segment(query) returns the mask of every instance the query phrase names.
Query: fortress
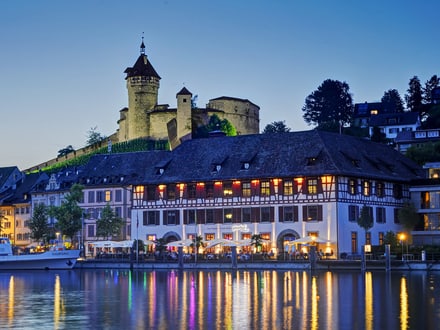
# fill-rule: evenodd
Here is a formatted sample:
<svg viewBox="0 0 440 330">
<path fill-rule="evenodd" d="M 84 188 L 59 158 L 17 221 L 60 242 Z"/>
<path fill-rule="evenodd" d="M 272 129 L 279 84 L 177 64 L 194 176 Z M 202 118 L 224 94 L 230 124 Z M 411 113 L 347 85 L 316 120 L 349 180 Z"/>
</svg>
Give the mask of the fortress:
<svg viewBox="0 0 440 330">
<path fill-rule="evenodd" d="M 198 127 L 208 124 L 210 117 L 215 114 L 222 120 L 226 119 L 234 126 L 238 135 L 259 134 L 259 115 L 260 107 L 246 99 L 223 96 L 209 100 L 205 108 L 199 108 L 194 106 L 191 92 L 185 86 L 176 94 L 177 102 L 177 108 L 170 108 L 168 104 L 158 104 L 158 98 L 161 78 L 154 68 L 146 54 L 143 40 L 140 47 L 140 54 L 133 66 L 128 68 L 124 71 L 128 93 L 128 106 L 120 110 L 120 114 L 117 131 L 107 138 L 113 143 L 128 141 L 141 138 L 156 140 L 169 140 L 172 149 L 183 141 L 191 138 Z M 93 146 L 86 146 L 64 156 L 52 159 L 28 169 L 27 171 L 38 170 L 50 165 L 86 154 L 93 150 Z"/>
<path fill-rule="evenodd" d="M 140 55 L 133 66 L 125 69 L 128 94 L 128 107 L 120 110 L 119 128 L 116 134 L 116 142 L 121 142 L 141 138 L 147 138 L 155 140 L 169 139 L 172 147 L 178 145 L 181 141 L 192 138 L 192 134 L 199 126 L 206 125 L 209 121 L 210 116 L 215 114 L 221 119 L 227 119 L 236 129 L 238 135 L 253 134 L 259 133 L 259 112 L 260 108 L 249 100 L 223 96 L 210 100 L 205 108 L 197 108 L 192 101 L 192 94 L 185 86 L 176 94 L 177 102 L 177 108 L 170 108 L 168 104 L 161 105 L 157 104 L 161 77 L 157 73 L 145 53 L 145 46 L 143 40 L 140 49 Z"/>
</svg>

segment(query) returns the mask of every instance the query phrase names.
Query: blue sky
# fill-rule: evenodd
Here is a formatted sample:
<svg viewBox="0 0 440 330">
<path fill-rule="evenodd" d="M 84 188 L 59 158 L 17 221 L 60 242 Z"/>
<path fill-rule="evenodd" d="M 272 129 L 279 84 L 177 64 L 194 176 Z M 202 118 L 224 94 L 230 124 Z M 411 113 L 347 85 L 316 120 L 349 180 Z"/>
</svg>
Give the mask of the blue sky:
<svg viewBox="0 0 440 330">
<path fill-rule="evenodd" d="M 260 106 L 260 131 L 270 122 L 284 120 L 293 131 L 312 129 L 302 119 L 304 101 L 325 79 L 333 79 L 348 82 L 355 103 L 379 101 L 387 89 L 397 89 L 403 98 L 410 78 L 417 74 L 423 84 L 434 74 L 439 74 L 438 14 L 440 10 L 440 0 L 414 1 L 410 0 L 330 1 L 189 0 L 123 1 L 105 0 L 47 1 L 4 0 L 0 2 L 0 106 L 3 116 L 0 143 L 0 166 L 17 166 L 22 170 L 56 156 L 59 150 L 69 145 L 76 149 L 84 146 L 90 129 L 96 126 L 98 132 L 108 136 L 116 130 L 119 110 L 128 105 L 124 69 L 133 65 L 139 54 L 139 47 L 143 32 L 147 55 L 162 79 L 159 94 L 159 103 L 176 107 L 176 93 L 184 86 L 198 96 L 197 106 L 204 107 L 209 99 L 224 96 L 246 98 Z"/>
</svg>

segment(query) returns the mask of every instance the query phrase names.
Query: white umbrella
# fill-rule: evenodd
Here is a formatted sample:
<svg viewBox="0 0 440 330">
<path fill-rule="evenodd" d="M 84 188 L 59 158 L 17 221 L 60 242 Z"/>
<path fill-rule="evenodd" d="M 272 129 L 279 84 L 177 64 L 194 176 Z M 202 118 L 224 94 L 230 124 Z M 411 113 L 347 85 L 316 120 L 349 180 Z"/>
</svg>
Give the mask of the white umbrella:
<svg viewBox="0 0 440 330">
<path fill-rule="evenodd" d="M 169 247 L 184 247 L 189 246 L 194 243 L 192 239 L 185 239 L 183 240 L 175 241 L 165 244 Z"/>
<path fill-rule="evenodd" d="M 91 244 L 96 248 L 111 248 L 116 246 L 114 246 L 115 242 L 113 241 L 95 241 L 97 242 L 93 242 L 89 243 Z"/>
</svg>

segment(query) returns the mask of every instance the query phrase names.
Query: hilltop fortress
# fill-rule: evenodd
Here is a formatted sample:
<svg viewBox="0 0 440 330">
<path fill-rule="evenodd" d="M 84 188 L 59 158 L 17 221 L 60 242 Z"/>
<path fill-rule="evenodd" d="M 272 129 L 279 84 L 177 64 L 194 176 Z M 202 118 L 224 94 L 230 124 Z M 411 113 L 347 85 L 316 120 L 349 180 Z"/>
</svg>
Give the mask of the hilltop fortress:
<svg viewBox="0 0 440 330">
<path fill-rule="evenodd" d="M 113 143 L 128 141 L 141 138 L 156 140 L 169 140 L 172 149 L 177 146 L 183 141 L 192 138 L 192 133 L 199 127 L 207 124 L 211 116 L 215 114 L 221 119 L 227 119 L 235 128 L 238 135 L 259 134 L 259 115 L 260 107 L 246 99 L 223 96 L 209 100 L 205 108 L 195 107 L 192 98 L 192 94 L 185 86 L 176 94 L 177 102 L 177 108 L 170 108 L 168 104 L 158 104 L 158 98 L 161 78 L 154 68 L 146 54 L 143 40 L 140 47 L 140 54 L 133 66 L 124 70 L 128 95 L 128 106 L 120 110 L 120 114 L 117 131 L 107 138 Z M 56 158 L 35 166 L 28 170 L 38 170 L 50 165 L 86 154 L 93 150 L 92 146 L 87 146 L 61 157 Z"/>
</svg>

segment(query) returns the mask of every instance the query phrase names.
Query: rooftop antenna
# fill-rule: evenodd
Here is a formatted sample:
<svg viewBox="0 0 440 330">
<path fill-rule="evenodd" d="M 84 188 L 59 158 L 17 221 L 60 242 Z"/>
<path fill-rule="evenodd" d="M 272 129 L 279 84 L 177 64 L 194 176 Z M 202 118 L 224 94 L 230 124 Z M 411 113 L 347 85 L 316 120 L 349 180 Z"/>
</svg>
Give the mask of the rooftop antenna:
<svg viewBox="0 0 440 330">
<path fill-rule="evenodd" d="M 144 36 L 144 32 L 142 32 L 142 40 L 140 48 L 140 51 L 141 55 L 145 55 L 145 51 Z"/>
</svg>

